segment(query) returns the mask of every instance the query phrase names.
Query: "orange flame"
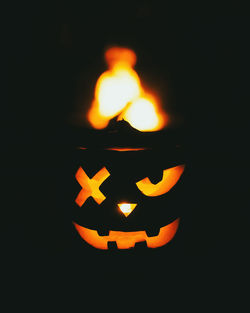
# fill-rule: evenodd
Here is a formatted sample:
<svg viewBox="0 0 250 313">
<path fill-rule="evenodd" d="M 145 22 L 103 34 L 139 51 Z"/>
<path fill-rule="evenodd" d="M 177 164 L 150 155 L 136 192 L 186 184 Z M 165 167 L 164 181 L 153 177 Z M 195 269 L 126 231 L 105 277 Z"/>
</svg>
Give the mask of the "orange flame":
<svg viewBox="0 0 250 313">
<path fill-rule="evenodd" d="M 131 126 L 140 131 L 156 131 L 162 129 L 167 123 L 167 116 L 161 109 L 155 98 L 151 95 L 145 92 L 142 86 L 138 75 L 133 68 L 136 62 L 136 54 L 130 49 L 118 47 L 109 48 L 105 53 L 105 59 L 110 69 L 101 75 L 97 81 L 95 88 L 95 96 L 88 114 L 88 119 L 90 123 L 94 128 L 99 129 L 105 128 L 111 119 L 115 117 L 119 120 L 123 119 L 128 122 Z"/>
</svg>

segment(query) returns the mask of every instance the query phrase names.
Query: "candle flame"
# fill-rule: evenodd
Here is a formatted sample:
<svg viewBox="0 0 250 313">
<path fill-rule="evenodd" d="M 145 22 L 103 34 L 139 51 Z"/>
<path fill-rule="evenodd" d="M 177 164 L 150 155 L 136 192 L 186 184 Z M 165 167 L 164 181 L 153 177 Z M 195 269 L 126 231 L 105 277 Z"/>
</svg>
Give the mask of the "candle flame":
<svg viewBox="0 0 250 313">
<path fill-rule="evenodd" d="M 119 120 L 123 119 L 128 122 L 131 126 L 140 131 L 156 131 L 162 129 L 167 124 L 167 116 L 161 109 L 155 98 L 151 95 L 145 92 L 141 84 L 140 78 L 133 68 L 136 62 L 136 54 L 130 49 L 118 47 L 109 48 L 105 53 L 105 59 L 108 65 L 109 69 L 102 74 L 98 79 L 95 88 L 95 96 L 88 114 L 88 119 L 90 123 L 94 128 L 99 129 L 105 128 L 108 125 L 109 121 L 115 117 Z"/>
</svg>

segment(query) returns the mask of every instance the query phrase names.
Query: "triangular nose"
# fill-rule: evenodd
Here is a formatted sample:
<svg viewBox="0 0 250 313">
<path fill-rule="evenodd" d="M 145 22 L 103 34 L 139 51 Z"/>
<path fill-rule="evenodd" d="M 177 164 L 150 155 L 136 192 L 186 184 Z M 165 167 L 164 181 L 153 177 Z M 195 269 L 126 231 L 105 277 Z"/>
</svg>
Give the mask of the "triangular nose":
<svg viewBox="0 0 250 313">
<path fill-rule="evenodd" d="M 126 217 L 134 210 L 137 205 L 136 203 L 121 203 L 119 204 L 118 205 L 120 210 Z"/>
</svg>

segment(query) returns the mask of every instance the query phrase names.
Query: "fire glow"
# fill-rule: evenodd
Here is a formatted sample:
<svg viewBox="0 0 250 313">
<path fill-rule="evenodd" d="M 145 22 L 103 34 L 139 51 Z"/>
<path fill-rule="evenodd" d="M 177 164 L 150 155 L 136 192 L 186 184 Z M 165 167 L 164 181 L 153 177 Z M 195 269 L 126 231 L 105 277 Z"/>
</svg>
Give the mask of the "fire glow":
<svg viewBox="0 0 250 313">
<path fill-rule="evenodd" d="M 108 236 L 99 236 L 97 230 L 89 229 L 78 224 L 74 223 L 75 228 L 83 239 L 88 243 L 96 248 L 101 249 L 108 250 L 108 242 L 116 242 L 117 248 L 120 249 L 127 249 L 134 248 L 135 244 L 146 241 L 147 248 L 157 248 L 163 246 L 173 239 L 177 231 L 179 224 L 180 219 L 178 218 L 166 226 L 160 228 L 159 234 L 156 236 L 149 237 L 145 231 L 130 231 L 132 232 L 116 231 L 110 230 Z"/>
<path fill-rule="evenodd" d="M 109 69 L 102 74 L 98 79 L 95 88 L 95 96 L 88 114 L 88 119 L 93 128 L 100 129 L 106 128 L 110 120 L 116 117 L 118 121 L 123 119 L 129 123 L 132 127 L 140 131 L 156 131 L 165 127 L 168 121 L 168 117 L 162 110 L 158 102 L 153 95 L 145 91 L 141 84 L 140 78 L 133 68 L 136 63 L 136 54 L 130 49 L 118 47 L 112 47 L 105 52 L 105 59 Z"/>
<path fill-rule="evenodd" d="M 120 203 L 122 204 L 118 204 L 118 206 L 121 212 L 127 217 L 134 209 L 137 205 L 135 202 L 135 204 L 129 203 Z"/>
</svg>

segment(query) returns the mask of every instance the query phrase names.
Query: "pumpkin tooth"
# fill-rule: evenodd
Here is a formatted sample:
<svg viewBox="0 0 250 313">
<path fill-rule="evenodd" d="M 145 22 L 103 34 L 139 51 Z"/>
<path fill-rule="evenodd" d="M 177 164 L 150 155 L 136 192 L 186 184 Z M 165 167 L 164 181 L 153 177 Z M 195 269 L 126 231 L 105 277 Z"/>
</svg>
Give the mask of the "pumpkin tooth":
<svg viewBox="0 0 250 313">
<path fill-rule="evenodd" d="M 118 249 L 116 241 L 108 241 L 107 245 L 109 250 L 114 250 Z"/>
<path fill-rule="evenodd" d="M 98 229 L 97 232 L 99 236 L 109 236 L 109 232 L 111 232 L 107 229 L 103 228 L 102 229 Z"/>
<path fill-rule="evenodd" d="M 158 229 L 156 228 L 148 228 L 145 230 L 148 237 L 158 236 L 160 231 L 159 227 Z"/>
<path fill-rule="evenodd" d="M 134 248 L 139 249 L 143 248 L 147 248 L 147 243 L 145 239 L 144 241 L 136 242 Z"/>
</svg>

